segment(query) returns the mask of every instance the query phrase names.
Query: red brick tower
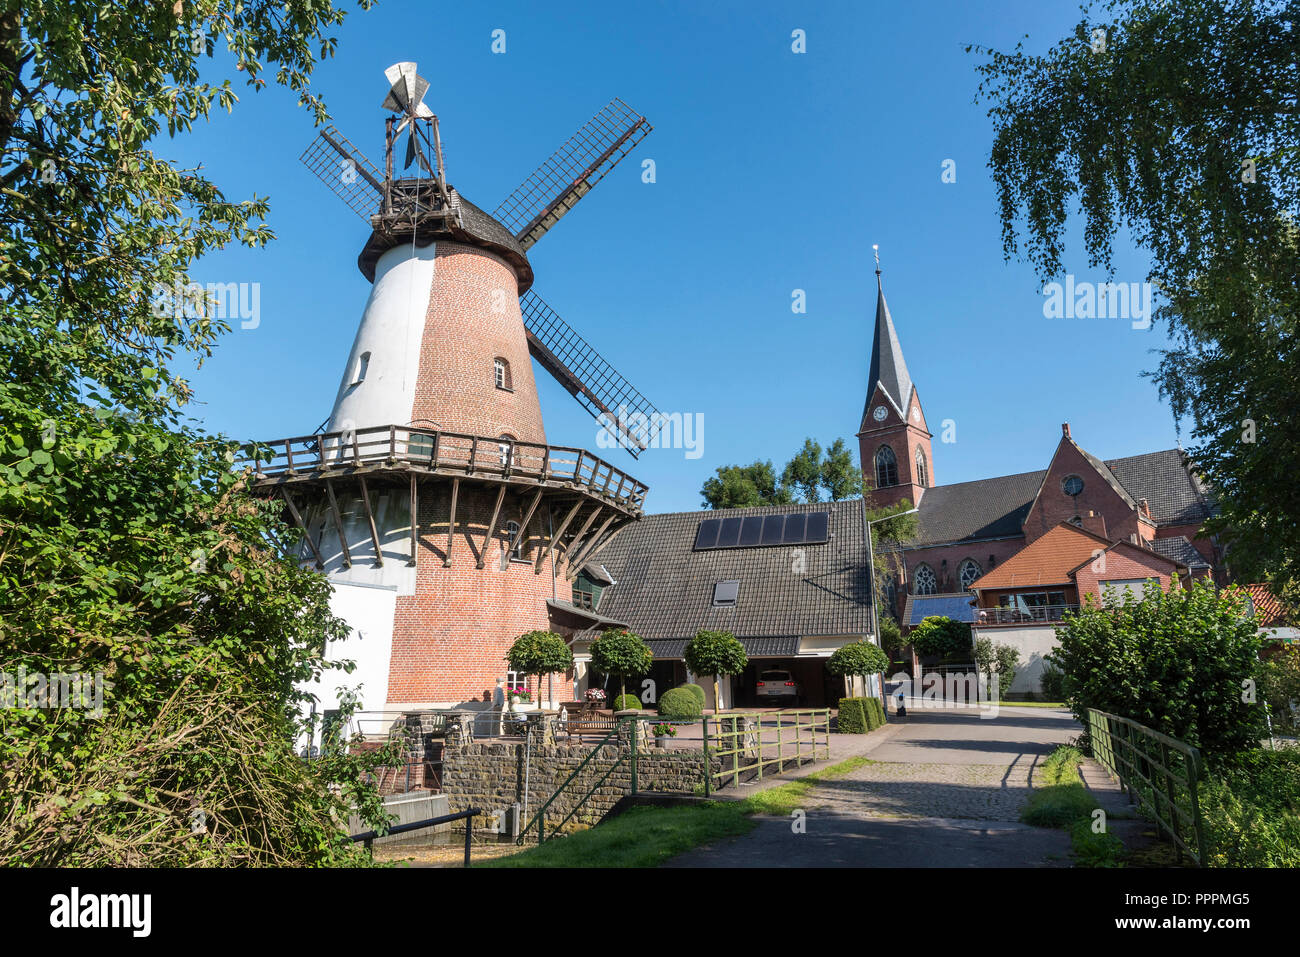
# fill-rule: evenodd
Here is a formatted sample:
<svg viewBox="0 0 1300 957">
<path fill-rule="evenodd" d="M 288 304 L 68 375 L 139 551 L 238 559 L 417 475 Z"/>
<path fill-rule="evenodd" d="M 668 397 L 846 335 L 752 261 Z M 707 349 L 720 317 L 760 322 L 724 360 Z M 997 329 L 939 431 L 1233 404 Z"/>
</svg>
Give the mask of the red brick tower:
<svg viewBox="0 0 1300 957">
<path fill-rule="evenodd" d="M 388 73 L 393 86 L 385 106 L 402 117 L 389 119 L 385 174 L 380 174 L 340 133 L 327 127 L 303 159 L 372 226 L 358 264 L 373 284 L 326 428 L 316 435 L 278 440 L 258 465 L 258 489 L 284 498 L 286 513 L 304 529 L 303 554 L 335 584 L 333 607 L 355 630 L 339 656 L 356 659 L 367 711 L 489 704 L 508 671 L 504 653 L 518 634 L 540 628 L 574 635 L 600 625 L 593 614 L 572 607 L 572 578 L 625 524 L 640 517 L 647 488 L 585 449 L 547 445 L 531 359 L 536 358 L 635 456 L 648 439 L 617 426 L 618 410 L 654 412 L 648 403 L 530 290 L 534 278 L 526 251 L 651 128 L 616 99 L 490 215 L 459 195 L 444 178 L 437 118 L 421 103 L 422 83 L 411 64 L 396 64 Z M 420 161 L 413 178 L 393 178 L 393 143 L 406 131 L 408 164 Z M 555 701 L 571 697 L 573 674 L 553 678 Z"/>
<path fill-rule="evenodd" d="M 865 481 L 873 489 L 865 495 L 871 508 L 891 506 L 904 499 L 918 505 L 925 490 L 934 484 L 931 438 L 918 394 L 909 373 L 883 291 L 879 262 L 877 257 L 877 297 L 875 327 L 866 401 L 859 431 L 860 455 Z"/>
</svg>

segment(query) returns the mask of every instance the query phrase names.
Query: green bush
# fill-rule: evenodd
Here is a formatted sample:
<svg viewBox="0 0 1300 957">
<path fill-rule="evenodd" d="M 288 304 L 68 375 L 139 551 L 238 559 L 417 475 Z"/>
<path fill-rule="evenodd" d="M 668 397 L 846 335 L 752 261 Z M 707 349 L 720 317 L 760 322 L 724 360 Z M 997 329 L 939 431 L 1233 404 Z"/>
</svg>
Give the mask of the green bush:
<svg viewBox="0 0 1300 957">
<path fill-rule="evenodd" d="M 702 714 L 706 701 L 706 692 L 701 686 L 691 683 L 679 686 L 679 688 L 688 692 L 697 698 L 699 706 Z"/>
<path fill-rule="evenodd" d="M 918 655 L 944 657 L 969 655 L 972 647 L 971 627 L 968 623 L 960 622 L 944 616 L 928 616 L 909 633 L 908 639 Z"/>
<path fill-rule="evenodd" d="M 880 700 L 874 697 L 864 698 L 842 698 L 839 702 L 839 712 L 837 726 L 838 732 L 860 734 L 872 731 L 886 723 L 883 707 Z"/>
<path fill-rule="evenodd" d="M 1259 749 L 1225 759 L 1212 769 L 1199 792 L 1211 866 L 1234 867 L 1300 867 L 1300 750 L 1288 749 L 1277 751 Z"/>
<path fill-rule="evenodd" d="M 614 698 L 612 707 L 614 711 L 635 710 L 642 710 L 641 700 L 635 694 L 624 694 Z"/>
<path fill-rule="evenodd" d="M 670 690 L 660 697 L 658 704 L 658 712 L 661 716 L 672 719 L 685 720 L 699 718 L 703 712 L 703 706 L 697 695 L 683 687 L 678 687 Z"/>
<path fill-rule="evenodd" d="M 889 658 L 881 648 L 863 639 L 840 647 L 831 655 L 826 664 L 827 673 L 837 676 L 865 676 L 886 671 L 890 664 Z"/>
<path fill-rule="evenodd" d="M 1264 733 L 1262 707 L 1243 699 L 1243 682 L 1261 678 L 1255 622 L 1246 616 L 1242 597 L 1228 590 L 1220 594 L 1209 580 L 1165 592 L 1155 583 L 1148 584 L 1140 597 L 1128 593 L 1103 607 L 1090 603 L 1056 627 L 1060 646 L 1051 656 L 1067 675 L 1070 708 L 1086 728 L 1089 707 L 1124 716 L 1200 748 L 1209 757 L 1254 749 Z"/>
<path fill-rule="evenodd" d="M 1055 664 L 1050 657 L 1046 657 L 1040 677 L 1041 689 L 1044 701 L 1059 702 L 1065 701 L 1067 696 L 1065 674 Z"/>
</svg>

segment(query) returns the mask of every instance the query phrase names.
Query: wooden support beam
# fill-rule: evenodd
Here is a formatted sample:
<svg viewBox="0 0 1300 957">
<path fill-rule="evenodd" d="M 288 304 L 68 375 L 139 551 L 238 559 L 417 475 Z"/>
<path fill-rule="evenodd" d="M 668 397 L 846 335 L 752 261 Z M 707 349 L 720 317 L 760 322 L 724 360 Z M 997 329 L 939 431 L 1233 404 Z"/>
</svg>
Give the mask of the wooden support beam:
<svg viewBox="0 0 1300 957">
<path fill-rule="evenodd" d="M 411 567 L 417 565 L 418 543 L 418 499 L 417 476 L 413 472 L 410 476 L 409 507 L 411 555 L 407 565 Z"/>
<path fill-rule="evenodd" d="M 513 555 L 520 542 L 526 534 L 528 526 L 543 495 L 543 489 L 538 489 L 533 498 L 523 518 L 519 528 L 513 540 L 510 544 L 507 554 Z"/>
<path fill-rule="evenodd" d="M 507 486 L 503 483 L 500 487 L 497 499 L 489 522 L 486 529 L 484 539 L 477 560 L 477 568 L 482 569 L 485 564 L 486 550 L 494 532 Z"/>
<path fill-rule="evenodd" d="M 598 554 L 606 548 L 627 526 L 627 524 L 623 524 L 614 529 L 610 534 L 593 549 L 589 553 L 584 555 L 582 563 L 584 566 L 594 560 Z"/>
<path fill-rule="evenodd" d="M 381 542 L 377 531 L 377 527 L 368 492 L 368 488 L 364 476 L 358 476 L 360 490 L 369 525 L 375 552 L 375 567 L 383 567 L 383 560 Z"/>
<path fill-rule="evenodd" d="M 453 479 L 449 514 L 447 543 L 444 561 L 444 567 L 451 567 L 452 561 L 452 549 L 454 537 L 460 478 Z"/>
<path fill-rule="evenodd" d="M 311 537 L 310 531 L 290 497 L 287 490 L 282 489 L 282 496 L 295 522 L 302 531 L 314 557 L 318 569 L 324 569 L 323 558 L 317 545 Z"/>
<path fill-rule="evenodd" d="M 581 553 L 576 556 L 574 562 L 570 564 L 566 572 L 566 577 L 571 580 L 576 577 L 577 572 L 587 561 L 593 545 L 598 542 L 608 527 L 617 516 L 617 512 L 612 512 L 590 538 Z"/>
<path fill-rule="evenodd" d="M 603 510 L 603 506 L 598 503 L 595 509 L 586 519 L 565 550 L 565 558 L 566 562 L 580 550 L 579 545 L 582 541 L 584 535 L 590 527 L 595 519 L 600 515 Z"/>
<path fill-rule="evenodd" d="M 583 500 L 579 499 L 568 512 L 558 528 L 553 534 L 547 547 L 540 552 L 535 565 L 535 574 L 540 573 L 547 556 L 553 553 L 558 543 L 572 520 L 583 504 Z"/>
<path fill-rule="evenodd" d="M 350 568 L 352 564 L 350 552 L 347 542 L 341 514 L 336 498 L 333 486 L 333 482 L 327 479 L 325 485 L 331 510 L 336 528 L 340 541 L 340 545 L 343 555 L 344 567 Z"/>
</svg>

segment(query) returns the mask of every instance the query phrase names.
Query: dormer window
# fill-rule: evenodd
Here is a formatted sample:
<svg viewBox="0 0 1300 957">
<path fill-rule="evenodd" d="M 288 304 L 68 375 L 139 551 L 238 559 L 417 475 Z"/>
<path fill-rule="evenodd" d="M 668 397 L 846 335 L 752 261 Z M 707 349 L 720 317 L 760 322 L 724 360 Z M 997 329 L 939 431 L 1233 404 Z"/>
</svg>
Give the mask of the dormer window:
<svg viewBox="0 0 1300 957">
<path fill-rule="evenodd" d="M 508 361 L 500 357 L 494 358 L 494 370 L 495 388 L 512 392 L 512 385 L 510 369 Z"/>
</svg>

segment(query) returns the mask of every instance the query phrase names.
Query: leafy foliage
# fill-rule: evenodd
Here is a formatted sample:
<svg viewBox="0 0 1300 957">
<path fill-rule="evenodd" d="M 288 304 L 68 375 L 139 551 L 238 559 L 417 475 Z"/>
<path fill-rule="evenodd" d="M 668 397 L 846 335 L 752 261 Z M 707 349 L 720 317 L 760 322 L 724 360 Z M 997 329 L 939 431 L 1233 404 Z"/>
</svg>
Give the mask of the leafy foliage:
<svg viewBox="0 0 1300 957">
<path fill-rule="evenodd" d="M 1093 708 L 1124 716 L 1193 745 L 1212 756 L 1254 747 L 1263 733 L 1263 708 L 1246 694 L 1247 682 L 1258 684 L 1260 669 L 1255 622 L 1246 616 L 1242 594 L 1233 590 L 1217 593 L 1212 582 L 1202 580 L 1185 589 L 1176 587 L 1167 592 L 1150 582 L 1141 595 L 1125 593 L 1105 608 L 1090 601 L 1075 614 L 1068 614 L 1057 630 L 1059 646 L 1052 656 L 1067 676 L 1070 708 L 1085 726 L 1087 710 Z"/>
<path fill-rule="evenodd" d="M 1209 851 L 1210 866 L 1245 867 L 1300 867 L 1300 750 L 1292 748 L 1277 751 L 1261 749 L 1223 757 L 1212 770 L 1200 793 L 1201 807 Z"/>
<path fill-rule="evenodd" d="M 880 646 L 890 657 L 898 657 L 901 653 L 904 643 L 901 633 L 901 629 L 897 621 L 882 608 L 879 620 Z"/>
<path fill-rule="evenodd" d="M 650 671 L 653 664 L 653 652 L 639 636 L 627 630 L 608 629 L 589 646 L 593 665 L 602 672 L 619 677 L 621 691 L 625 693 L 625 679 L 629 676 L 643 675 Z"/>
<path fill-rule="evenodd" d="M 0 842 L 7 863 L 98 865 L 322 864 L 365 860 L 336 825 L 354 807 L 382 827 L 364 764 L 337 748 L 307 764 L 292 753 L 308 684 L 325 669 L 324 648 L 348 629 L 328 611 L 329 583 L 279 553 L 299 540 L 269 503 L 252 498 L 235 469 L 236 443 L 199 433 L 182 415 L 192 390 L 169 365 L 203 361 L 229 327 L 205 300 L 159 309 L 156 283 L 187 282 L 194 260 L 233 242 L 256 248 L 271 240 L 265 198 L 229 202 L 213 182 L 155 155 L 149 144 L 188 131 L 216 105 L 230 109 L 237 99 L 228 79 L 216 87 L 198 79 L 220 38 L 251 87 L 264 87 L 267 68 L 322 119 L 325 107 L 306 87 L 317 57 L 331 55 L 335 41 L 325 33 L 345 16 L 330 3 L 206 0 L 180 4 L 35 1 L 0 12 L 0 286 L 0 587 L 0 663 L 5 671 L 102 673 L 106 683 L 103 721 L 78 710 L 24 708 L 0 712 Z"/>
<path fill-rule="evenodd" d="M 1062 271 L 1066 222 L 1075 204 L 1082 212 L 1084 241 L 1091 264 L 1110 267 L 1115 234 L 1124 229 L 1153 258 L 1149 277 L 1166 301 L 1157 313 L 1175 340 L 1152 375 L 1179 422 L 1192 417 L 1193 461 L 1214 489 L 1221 513 L 1206 526 L 1221 537 L 1237 576 L 1259 580 L 1268 575 L 1293 597 L 1300 588 L 1300 494 L 1293 479 L 1300 462 L 1300 441 L 1291 425 L 1300 413 L 1293 371 L 1300 363 L 1300 239 L 1295 228 L 1300 211 L 1300 112 L 1295 104 L 1300 72 L 1295 52 L 1296 0 L 1262 4 L 1251 0 L 1129 0 L 1104 4 L 1101 18 L 1085 17 L 1044 55 L 982 51 L 980 94 L 990 102 L 995 135 L 991 158 L 1007 257 L 1020 254 L 1021 224 L 1027 256 L 1045 279 Z"/>
<path fill-rule="evenodd" d="M 783 468 L 779 480 L 771 461 L 756 461 L 747 466 L 719 466 L 715 476 L 706 480 L 701 490 L 704 506 L 715 509 L 791 504 L 799 500 L 809 503 L 820 502 L 823 490 L 832 502 L 860 495 L 863 487 L 861 470 L 853 464 L 853 453 L 840 437 L 823 453 L 822 446 L 812 438 L 806 438 L 802 448 Z"/>
<path fill-rule="evenodd" d="M 852 697 L 839 699 L 836 728 L 839 733 L 864 734 L 884 725 L 886 721 L 883 706 L 879 698 L 873 697 Z"/>
<path fill-rule="evenodd" d="M 712 676 L 740 674 L 749 662 L 742 643 L 729 631 L 700 630 L 688 643 L 684 651 L 684 657 L 687 667 L 693 674 Z"/>
<path fill-rule="evenodd" d="M 612 706 L 614 711 L 635 710 L 642 710 L 640 698 L 633 694 L 622 694 L 615 698 Z"/>
<path fill-rule="evenodd" d="M 945 616 L 928 616 L 909 632 L 908 639 L 918 655 L 943 657 L 956 656 L 969 656 L 972 649 L 971 629 L 968 623 L 960 622 Z"/>
<path fill-rule="evenodd" d="M 890 663 L 888 656 L 877 645 L 862 640 L 842 646 L 834 651 L 824 666 L 830 674 L 838 676 L 866 676 L 886 671 Z"/>
<path fill-rule="evenodd" d="M 657 706 L 658 713 L 663 717 L 683 720 L 697 718 L 702 715 L 704 702 L 702 696 L 695 695 L 685 686 L 671 689 L 663 694 L 659 699 Z"/>
<path fill-rule="evenodd" d="M 1260 683 L 1260 696 L 1269 706 L 1272 725 L 1275 732 L 1295 734 L 1300 730 L 1300 646 L 1291 645 L 1286 647 L 1262 663 Z"/>
<path fill-rule="evenodd" d="M 512 644 L 505 657 L 511 669 L 519 673 L 538 676 L 566 671 L 573 666 L 573 656 L 570 648 L 561 636 L 553 632 L 541 630 L 534 630 L 519 636 Z"/>
<path fill-rule="evenodd" d="M 996 644 L 989 638 L 984 637 L 975 641 L 973 655 L 977 667 L 987 681 L 987 691 L 990 696 L 1005 697 L 1014 680 L 1021 657 L 1019 650 L 1010 645 Z M 996 676 L 997 682 L 996 689 L 993 682 Z"/>
</svg>

